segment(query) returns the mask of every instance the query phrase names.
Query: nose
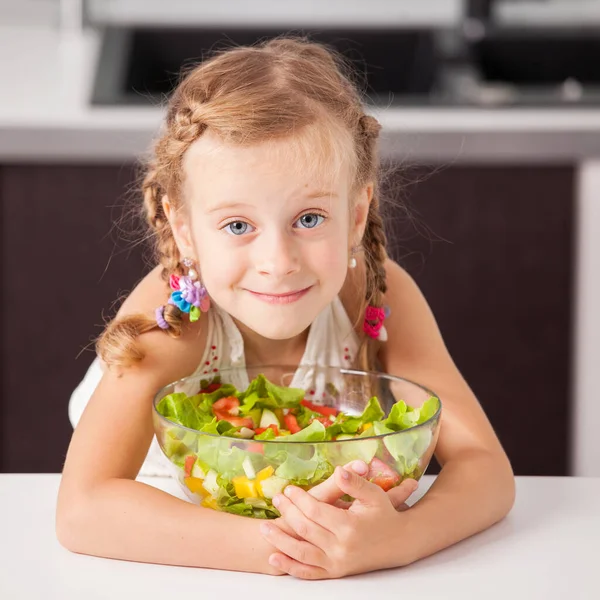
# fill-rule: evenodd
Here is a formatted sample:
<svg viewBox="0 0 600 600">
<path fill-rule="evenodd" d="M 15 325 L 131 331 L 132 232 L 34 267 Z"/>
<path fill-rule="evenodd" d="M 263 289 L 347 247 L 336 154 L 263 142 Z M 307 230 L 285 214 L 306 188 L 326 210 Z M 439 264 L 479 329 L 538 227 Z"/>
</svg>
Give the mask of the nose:
<svg viewBox="0 0 600 600">
<path fill-rule="evenodd" d="M 262 239 L 255 249 L 256 253 L 254 262 L 257 270 L 261 275 L 268 276 L 275 278 L 282 278 L 298 271 L 300 263 L 297 242 L 292 236 L 286 232 L 274 232 L 268 235 L 263 234 Z"/>
</svg>

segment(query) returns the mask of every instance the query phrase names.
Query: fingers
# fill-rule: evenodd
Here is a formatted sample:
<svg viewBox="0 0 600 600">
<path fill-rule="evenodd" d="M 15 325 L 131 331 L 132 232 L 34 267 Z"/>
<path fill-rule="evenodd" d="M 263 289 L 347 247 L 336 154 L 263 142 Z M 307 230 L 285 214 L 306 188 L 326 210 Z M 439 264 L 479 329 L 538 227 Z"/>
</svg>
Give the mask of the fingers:
<svg viewBox="0 0 600 600">
<path fill-rule="evenodd" d="M 380 487 L 349 471 L 337 467 L 333 477 L 336 483 L 342 492 L 349 495 L 355 499 L 355 501 L 349 509 L 352 510 L 356 508 L 356 500 L 360 503 L 364 505 L 376 505 L 381 503 L 383 499 L 387 498 L 386 494 Z"/>
<path fill-rule="evenodd" d="M 411 495 L 415 492 L 418 487 L 418 482 L 413 479 L 406 479 L 396 487 L 387 492 L 387 496 L 396 510 L 403 511 L 409 507 L 405 503 Z"/>
<path fill-rule="evenodd" d="M 309 493 L 295 486 L 287 486 L 284 493 L 290 503 L 289 505 L 282 501 L 279 510 L 295 531 L 300 527 L 304 528 L 308 526 L 306 520 L 317 525 L 330 534 L 334 534 L 345 522 L 344 513 L 337 507 L 326 504 L 316 499 Z M 322 535 L 321 530 L 315 530 L 319 534 L 319 539 L 307 539 L 322 548 L 326 548 L 325 544 L 332 542 L 331 535 Z"/>
<path fill-rule="evenodd" d="M 329 504 L 335 504 L 344 494 L 336 483 L 334 477 L 330 476 L 327 480 L 311 489 L 308 493 L 319 501 Z M 347 464 L 342 468 L 347 470 L 351 470 L 355 473 L 361 476 L 365 476 L 368 472 L 369 468 L 365 462 L 357 460 Z"/>
<path fill-rule="evenodd" d="M 340 510 L 327 504 L 322 503 L 315 499 L 299 488 L 292 486 L 288 486 L 285 491 L 285 495 L 279 494 L 272 500 L 281 514 L 284 521 L 298 537 L 323 549 L 327 548 L 335 540 L 332 531 L 335 523 L 339 522 L 338 514 Z M 308 504 L 305 497 L 304 507 L 308 505 L 309 517 L 291 500 L 303 495 L 308 496 Z M 314 521 L 311 516 L 316 517 L 319 522 Z M 319 523 L 325 523 L 325 528 Z"/>
<path fill-rule="evenodd" d="M 270 556 L 269 564 L 283 572 L 295 577 L 302 579 L 324 579 L 330 577 L 327 571 L 320 567 L 303 564 L 281 553 L 275 553 Z"/>
<path fill-rule="evenodd" d="M 289 535 L 276 526 L 266 522 L 261 524 L 260 530 L 265 539 L 277 549 L 289 557 L 304 565 L 321 566 L 324 564 L 327 558 L 323 551 L 312 544 L 304 540 L 299 540 Z"/>
</svg>

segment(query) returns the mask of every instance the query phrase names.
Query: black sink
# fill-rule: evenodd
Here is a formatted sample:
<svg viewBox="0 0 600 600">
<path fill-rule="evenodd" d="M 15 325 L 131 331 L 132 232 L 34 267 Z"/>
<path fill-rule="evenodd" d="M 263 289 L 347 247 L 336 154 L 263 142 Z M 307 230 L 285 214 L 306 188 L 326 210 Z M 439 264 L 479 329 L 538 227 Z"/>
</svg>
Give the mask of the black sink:
<svg viewBox="0 0 600 600">
<path fill-rule="evenodd" d="M 538 30 L 530 29 L 501 29 L 490 31 L 481 39 L 471 45 L 471 55 L 474 63 L 479 69 L 484 80 L 489 81 L 499 81 L 528 86 L 542 86 L 560 84 L 568 80 L 573 80 L 585 85 L 597 86 L 600 82 L 600 30 L 548 29 Z"/>
<path fill-rule="evenodd" d="M 252 44 L 264 38 L 270 38 L 291 31 L 270 29 L 126 28 L 109 27 L 105 30 L 92 100 L 92 104 L 131 104 L 140 105 L 159 104 L 170 94 L 178 80 L 181 69 L 201 61 L 213 51 L 226 47 Z M 366 80 L 365 90 L 371 99 L 386 105 L 403 100 L 408 101 L 430 97 L 436 84 L 439 61 L 435 30 L 380 30 L 339 29 L 335 30 L 293 30 L 296 35 L 308 35 L 310 39 L 328 44 L 340 51 L 350 60 Z"/>
</svg>

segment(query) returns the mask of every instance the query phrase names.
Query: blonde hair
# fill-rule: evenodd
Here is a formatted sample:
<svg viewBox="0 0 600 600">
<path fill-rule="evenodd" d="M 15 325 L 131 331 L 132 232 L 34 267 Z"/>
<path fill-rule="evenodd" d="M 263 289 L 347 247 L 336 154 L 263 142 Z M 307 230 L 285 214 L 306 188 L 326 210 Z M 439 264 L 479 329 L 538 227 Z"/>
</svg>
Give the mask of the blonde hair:
<svg viewBox="0 0 600 600">
<path fill-rule="evenodd" d="M 144 217 L 154 240 L 157 261 L 162 265 L 162 277 L 166 284 L 171 274 L 184 274 L 184 267 L 171 228 L 162 208 L 162 198 L 167 195 L 174 211 L 183 206 L 183 156 L 193 143 L 208 129 L 229 144 L 252 145 L 271 139 L 290 138 L 295 140 L 319 132 L 322 142 L 332 144 L 331 150 L 350 163 L 352 194 L 372 181 L 374 191 L 361 244 L 366 264 L 366 279 L 362 293 L 364 300 L 360 313 L 361 322 L 367 305 L 381 307 L 386 289 L 384 262 L 386 258 L 386 241 L 379 206 L 379 160 L 376 147 L 380 126 L 376 119 L 365 114 L 359 91 L 352 79 L 352 71 L 341 56 L 323 45 L 301 38 L 284 36 L 249 47 L 235 47 L 221 52 L 197 66 L 186 75 L 172 95 L 168 107 L 164 131 L 155 144 L 153 156 L 147 166 L 142 185 Z M 139 314 L 116 319 L 109 323 L 97 342 L 97 353 L 108 366 L 125 367 L 144 359 L 137 340 L 138 336 L 157 327 L 155 316 Z M 378 342 L 363 334 L 355 366 L 368 370 L 373 370 Z M 176 306 L 166 304 L 163 317 L 170 327 L 165 332 L 174 337 L 181 336 L 184 315 Z"/>
</svg>

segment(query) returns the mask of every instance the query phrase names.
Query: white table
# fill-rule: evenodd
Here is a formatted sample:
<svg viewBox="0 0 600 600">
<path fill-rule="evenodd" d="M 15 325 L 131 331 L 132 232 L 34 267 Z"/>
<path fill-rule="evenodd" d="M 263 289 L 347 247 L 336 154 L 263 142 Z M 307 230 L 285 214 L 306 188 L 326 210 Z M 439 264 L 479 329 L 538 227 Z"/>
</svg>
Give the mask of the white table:
<svg viewBox="0 0 600 600">
<path fill-rule="evenodd" d="M 517 504 L 507 519 L 485 532 L 444 551 L 405 568 L 379 572 L 332 581 L 312 582 L 288 578 L 111 560 L 70 553 L 59 545 L 54 532 L 55 505 L 60 476 L 53 474 L 0 474 L 0 596 L 1 600 L 34 599 L 87 600 L 109 598 L 113 600 L 139 598 L 146 600 L 202 599 L 213 598 L 247 599 L 252 597 L 306 600 L 307 594 L 312 598 L 368 599 L 373 597 L 421 600 L 425 598 L 456 599 L 592 600 L 600 598 L 600 585 L 597 580 L 600 551 L 600 478 L 517 478 Z M 146 482 L 181 497 L 174 481 L 162 478 L 142 478 Z M 421 494 L 432 484 L 433 476 L 427 476 L 421 481 Z"/>
</svg>

